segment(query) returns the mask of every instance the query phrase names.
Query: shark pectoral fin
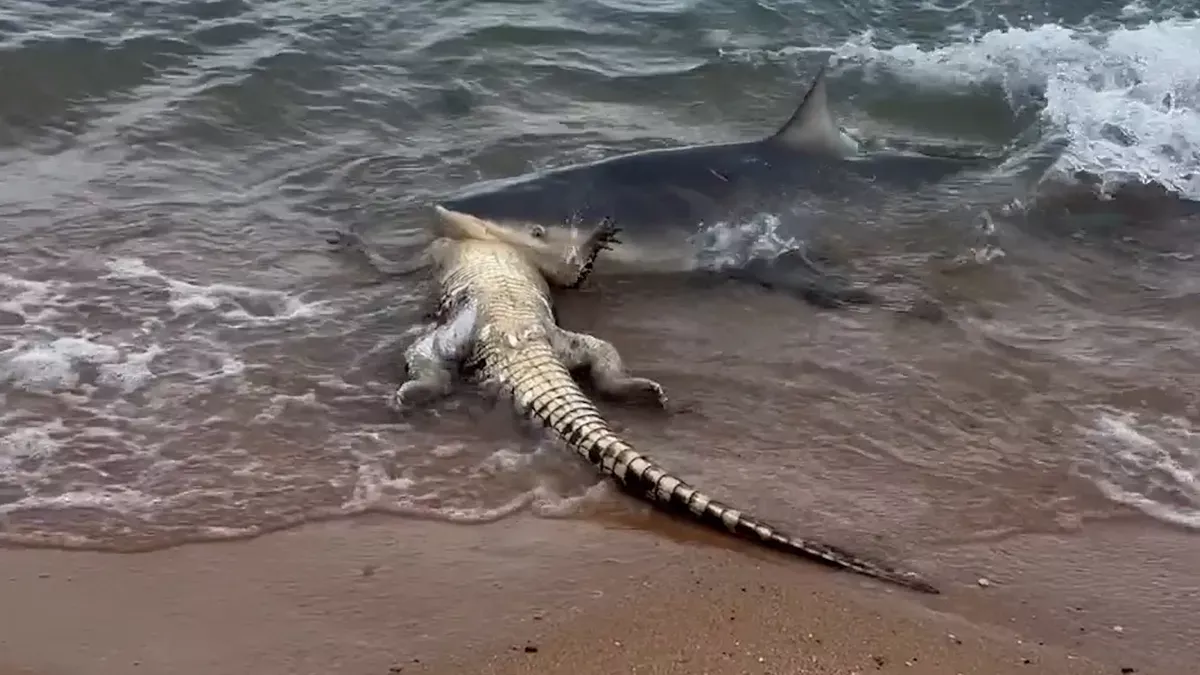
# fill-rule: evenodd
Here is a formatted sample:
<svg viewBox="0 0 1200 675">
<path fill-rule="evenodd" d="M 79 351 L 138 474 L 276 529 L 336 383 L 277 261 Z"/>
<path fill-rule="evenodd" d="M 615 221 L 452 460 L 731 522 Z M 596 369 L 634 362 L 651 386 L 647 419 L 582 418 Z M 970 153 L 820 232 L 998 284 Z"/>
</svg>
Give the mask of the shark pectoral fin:
<svg viewBox="0 0 1200 675">
<path fill-rule="evenodd" d="M 787 292 L 800 297 L 810 304 L 824 308 L 837 308 L 850 305 L 877 304 L 879 300 L 870 290 L 853 284 L 845 279 L 822 270 L 799 250 L 792 250 L 770 258 L 754 258 L 739 267 L 727 269 L 722 273 L 738 281 L 756 284 L 768 289 Z"/>
<path fill-rule="evenodd" d="M 804 98 L 792 115 L 776 133 L 769 137 L 768 141 L 788 146 L 795 149 L 846 156 L 857 153 L 857 145 L 841 131 L 830 109 L 826 81 L 827 65 L 822 65 Z"/>
</svg>

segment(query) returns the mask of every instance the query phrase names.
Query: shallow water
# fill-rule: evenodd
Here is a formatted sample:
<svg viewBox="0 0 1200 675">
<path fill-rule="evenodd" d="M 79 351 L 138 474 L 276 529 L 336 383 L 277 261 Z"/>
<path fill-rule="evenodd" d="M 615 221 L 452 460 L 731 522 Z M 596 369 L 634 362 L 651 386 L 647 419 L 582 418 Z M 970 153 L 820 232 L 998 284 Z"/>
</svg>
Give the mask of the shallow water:
<svg viewBox="0 0 1200 675">
<path fill-rule="evenodd" d="M 1200 199 L 1200 96 L 1192 58 L 1200 46 L 1200 19 L 1166 5 L 1044 4 L 831 3 L 629 2 L 415 2 L 402 11 L 379 0 L 155 3 L 19 3 L 0 10 L 0 83 L 9 94 L 0 99 L 0 256 L 0 536 L 8 543 L 128 550 L 251 535 L 316 519 L 376 511 L 478 524 L 528 510 L 547 517 L 611 518 L 616 499 L 586 466 L 546 445 L 469 391 L 413 420 L 397 420 L 383 402 L 400 377 L 399 353 L 419 328 L 420 284 L 387 282 L 323 250 L 321 230 L 355 226 L 401 257 L 411 255 L 429 202 L 479 181 L 657 145 L 752 138 L 781 124 L 822 60 L 833 55 L 832 94 L 845 122 L 863 133 L 984 149 L 1020 165 L 1021 152 L 1056 134 L 1068 142 L 1046 185 L 905 199 L 903 225 L 875 214 L 835 211 L 836 230 L 814 226 L 784 233 L 770 216 L 717 227 L 765 248 L 821 240 L 856 280 L 883 282 L 890 309 L 820 312 L 791 297 L 734 285 L 699 290 L 677 279 L 610 279 L 562 301 L 564 324 L 614 340 L 634 368 L 661 381 L 695 411 L 669 418 L 625 407 L 604 408 L 634 443 L 701 487 L 768 518 L 847 543 L 874 540 L 895 558 L 1026 533 L 1081 533 L 1091 521 L 1137 518 L 1169 524 L 1189 539 L 1200 526 L 1200 403 L 1199 220 L 1178 207 L 1175 197 Z M 1071 184 L 1077 171 L 1092 173 L 1109 192 L 1132 180 L 1157 183 L 1167 195 L 1102 200 Z M 939 324 L 892 312 L 920 294 L 935 297 L 948 314 Z M 975 232 L 982 194 L 996 220 L 992 234 Z"/>
</svg>

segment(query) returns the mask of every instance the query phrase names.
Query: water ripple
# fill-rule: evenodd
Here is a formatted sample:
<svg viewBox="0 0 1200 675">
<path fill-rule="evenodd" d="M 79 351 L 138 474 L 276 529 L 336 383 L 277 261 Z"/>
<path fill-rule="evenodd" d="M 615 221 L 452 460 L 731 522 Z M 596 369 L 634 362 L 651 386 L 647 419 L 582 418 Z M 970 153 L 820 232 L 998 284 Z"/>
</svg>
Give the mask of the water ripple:
<svg viewBox="0 0 1200 675">
<path fill-rule="evenodd" d="M 903 2 L 850 7 L 835 3 L 606 0 L 588 3 L 347 0 L 18 2 L 0 8 L 0 85 L 17 94 L 0 100 L 0 252 L 7 264 L 0 277 L 0 527 L 9 541 L 125 546 L 235 536 L 371 510 L 481 522 L 526 508 L 552 514 L 596 483 L 585 467 L 515 435 L 511 427 L 480 439 L 483 414 L 464 401 L 430 424 L 392 419 L 381 401 L 398 378 L 398 349 L 419 325 L 422 280 L 383 281 L 323 251 L 320 230 L 353 226 L 377 238 L 391 255 L 411 255 L 430 201 L 476 182 L 647 147 L 761 137 L 787 118 L 820 62 L 837 54 L 831 81 L 837 111 L 852 125 L 934 145 L 976 145 L 997 156 L 1017 157 L 1059 120 L 1071 128 L 1075 151 L 1100 146 L 1123 158 L 1149 157 L 1142 173 L 1182 190 L 1195 173 L 1187 105 L 1195 84 L 1171 75 L 1179 45 L 1194 38 L 1194 21 L 1157 15 L 1119 29 L 1064 8 L 1070 30 L 1032 13 L 1027 27 L 1004 26 L 964 4 L 950 9 Z M 722 289 L 677 297 L 649 282 L 605 289 L 601 329 L 645 346 L 631 351 L 699 395 L 707 412 L 702 438 L 638 427 L 674 465 L 745 499 L 888 527 L 887 515 L 937 523 L 964 536 L 1046 529 L 1104 510 L 1075 482 L 1055 494 L 1046 484 L 1097 448 L 1082 410 L 1098 405 L 1187 415 L 1197 363 L 1195 225 L 1147 207 L 1117 213 L 1126 200 L 1041 200 L 1032 209 L 1006 202 L 991 237 L 1006 256 L 946 270 L 934 263 L 966 236 L 945 209 L 953 194 L 937 193 L 889 210 L 838 204 L 837 232 L 805 231 L 865 277 L 910 279 L 890 287 L 938 294 L 948 319 L 937 327 L 885 324 L 872 313 L 807 314 L 789 299 Z M 1128 505 L 1168 493 L 1179 508 L 1195 492 L 1168 485 L 1181 471 L 1158 471 L 1149 481 L 1111 475 L 1157 462 L 1153 457 L 1102 464 Z M 1118 131 L 1098 124 L 1062 93 L 1081 93 L 1126 114 Z M 718 225 L 778 251 L 780 219 Z M 761 496 L 762 480 L 782 476 L 789 487 Z M 1187 443 L 1176 444 L 1171 461 L 1190 468 Z M 764 322 L 746 335 L 748 310 Z M 720 324 L 719 305 L 739 322 Z"/>
</svg>

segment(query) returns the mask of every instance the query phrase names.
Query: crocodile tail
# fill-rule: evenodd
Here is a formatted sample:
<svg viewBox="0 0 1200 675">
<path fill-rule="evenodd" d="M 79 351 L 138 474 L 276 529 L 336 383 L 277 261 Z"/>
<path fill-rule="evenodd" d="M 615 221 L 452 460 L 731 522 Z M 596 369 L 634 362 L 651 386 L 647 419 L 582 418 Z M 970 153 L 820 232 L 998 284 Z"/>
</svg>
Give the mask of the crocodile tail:
<svg viewBox="0 0 1200 675">
<path fill-rule="evenodd" d="M 701 522 L 778 550 L 931 594 L 939 594 L 938 589 L 912 573 L 899 571 L 879 563 L 872 562 L 837 547 L 784 534 L 774 527 L 707 496 L 671 474 L 617 436 L 568 372 L 548 349 L 528 351 L 511 366 L 516 372 L 491 373 L 505 385 L 524 414 L 538 421 L 576 452 L 631 491 L 642 495 L 660 507 L 686 514 Z"/>
<path fill-rule="evenodd" d="M 697 520 L 716 528 L 724 528 L 743 538 L 758 542 L 776 550 L 810 559 L 832 567 L 841 568 L 931 594 L 939 594 L 938 589 L 913 573 L 900 571 L 880 563 L 870 561 L 838 547 L 785 534 L 773 526 L 709 497 L 673 475 L 620 440 L 616 439 L 606 447 L 611 450 L 592 451 L 588 455 L 612 455 L 613 475 L 632 491 L 644 494 L 653 501 L 672 510 L 687 513 Z"/>
</svg>

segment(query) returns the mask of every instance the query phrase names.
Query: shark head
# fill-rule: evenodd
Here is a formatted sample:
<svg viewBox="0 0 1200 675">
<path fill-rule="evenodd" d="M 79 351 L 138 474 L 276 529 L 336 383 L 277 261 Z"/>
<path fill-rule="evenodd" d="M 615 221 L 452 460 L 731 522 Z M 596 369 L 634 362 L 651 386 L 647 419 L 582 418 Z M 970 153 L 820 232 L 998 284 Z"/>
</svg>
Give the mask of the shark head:
<svg viewBox="0 0 1200 675">
<path fill-rule="evenodd" d="M 434 232 L 436 236 L 457 240 L 493 241 L 504 244 L 518 251 L 549 280 L 559 285 L 572 285 L 589 272 L 597 251 L 591 244 L 594 231 L 574 225 L 547 227 L 539 223 L 489 220 L 436 205 L 434 209 L 437 216 Z"/>
</svg>

